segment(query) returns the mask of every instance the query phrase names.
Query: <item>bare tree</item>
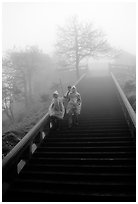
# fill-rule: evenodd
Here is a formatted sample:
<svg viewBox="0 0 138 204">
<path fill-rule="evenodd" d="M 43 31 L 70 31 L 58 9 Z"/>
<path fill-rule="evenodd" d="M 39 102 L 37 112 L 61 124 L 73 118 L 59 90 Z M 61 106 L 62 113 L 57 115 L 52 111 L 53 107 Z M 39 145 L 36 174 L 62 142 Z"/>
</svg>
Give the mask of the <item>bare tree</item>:
<svg viewBox="0 0 138 204">
<path fill-rule="evenodd" d="M 65 68 L 70 67 L 74 67 L 76 70 L 77 77 L 79 77 L 79 67 L 80 63 L 84 58 L 89 57 L 93 57 L 105 55 L 110 52 L 111 47 L 110 46 L 105 38 L 105 36 L 102 31 L 93 28 L 93 25 L 90 23 L 80 23 L 77 18 L 76 16 L 71 19 L 71 21 L 64 27 L 58 27 L 58 35 L 56 47 L 57 47 L 57 54 L 59 55 L 61 64 L 59 64 L 65 67 Z"/>
</svg>

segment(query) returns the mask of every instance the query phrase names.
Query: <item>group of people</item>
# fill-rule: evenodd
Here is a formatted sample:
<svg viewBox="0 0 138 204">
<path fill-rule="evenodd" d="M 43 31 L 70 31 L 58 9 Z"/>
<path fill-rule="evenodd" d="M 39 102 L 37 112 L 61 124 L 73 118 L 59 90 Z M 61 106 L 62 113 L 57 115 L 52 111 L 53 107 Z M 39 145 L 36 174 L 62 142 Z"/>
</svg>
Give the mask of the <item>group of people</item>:
<svg viewBox="0 0 138 204">
<path fill-rule="evenodd" d="M 68 86 L 68 90 L 66 94 L 61 98 L 60 98 L 58 93 L 56 90 L 53 94 L 53 98 L 51 103 L 49 109 L 50 120 L 52 124 L 52 128 L 51 129 L 55 130 L 57 129 L 61 129 L 62 127 L 62 121 L 65 117 L 66 116 L 67 118 L 68 128 L 70 128 L 74 125 L 78 125 L 78 117 L 80 113 L 81 109 L 81 97 L 77 90 L 75 86 Z"/>
</svg>

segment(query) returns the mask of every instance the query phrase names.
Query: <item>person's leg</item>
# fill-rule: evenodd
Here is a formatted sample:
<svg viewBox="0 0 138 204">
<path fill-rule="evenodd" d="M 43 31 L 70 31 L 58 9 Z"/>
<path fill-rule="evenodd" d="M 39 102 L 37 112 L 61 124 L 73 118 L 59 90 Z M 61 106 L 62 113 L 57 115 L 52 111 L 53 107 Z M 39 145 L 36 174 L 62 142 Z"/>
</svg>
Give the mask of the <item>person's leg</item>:
<svg viewBox="0 0 138 204">
<path fill-rule="evenodd" d="M 72 112 L 69 112 L 68 115 L 68 127 L 71 128 L 73 122 L 72 117 Z"/>
<path fill-rule="evenodd" d="M 79 123 L 78 118 L 78 113 L 75 112 L 74 115 L 74 124 L 77 125 L 78 125 L 78 121 Z"/>
<path fill-rule="evenodd" d="M 56 128 L 56 117 L 55 116 L 51 116 L 50 119 L 51 124 L 52 122 L 52 126 L 51 130 L 55 130 Z"/>
<path fill-rule="evenodd" d="M 57 119 L 57 129 L 60 130 L 62 129 L 62 119 L 58 118 Z"/>
</svg>

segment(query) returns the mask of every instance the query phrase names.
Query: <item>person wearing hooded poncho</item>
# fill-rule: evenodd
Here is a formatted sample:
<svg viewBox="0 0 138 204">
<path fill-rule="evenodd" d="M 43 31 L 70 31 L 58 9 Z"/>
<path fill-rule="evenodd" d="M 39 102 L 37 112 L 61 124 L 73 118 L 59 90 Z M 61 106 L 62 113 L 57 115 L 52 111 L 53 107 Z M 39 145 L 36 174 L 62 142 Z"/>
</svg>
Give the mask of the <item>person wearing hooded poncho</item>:
<svg viewBox="0 0 138 204">
<path fill-rule="evenodd" d="M 66 112 L 67 106 L 70 99 L 69 96 L 69 94 L 71 90 L 71 86 L 70 85 L 67 87 L 68 89 L 63 98 L 63 104 L 65 108 L 65 114 Z"/>
<path fill-rule="evenodd" d="M 50 120 L 52 124 L 52 128 L 53 130 L 60 129 L 61 129 L 62 118 L 63 120 L 65 110 L 61 99 L 60 100 L 59 95 L 57 91 L 56 90 L 53 94 L 53 99 L 49 108 L 49 110 Z"/>
<path fill-rule="evenodd" d="M 68 115 L 68 124 L 69 128 L 72 126 L 73 122 L 73 117 L 72 117 L 74 114 L 74 122 L 77 126 L 78 124 L 78 115 L 80 114 L 82 101 L 81 102 L 81 97 L 79 93 L 77 91 L 75 86 L 74 85 L 71 89 L 71 90 L 69 94 L 69 101 L 67 107 L 66 112 Z"/>
</svg>

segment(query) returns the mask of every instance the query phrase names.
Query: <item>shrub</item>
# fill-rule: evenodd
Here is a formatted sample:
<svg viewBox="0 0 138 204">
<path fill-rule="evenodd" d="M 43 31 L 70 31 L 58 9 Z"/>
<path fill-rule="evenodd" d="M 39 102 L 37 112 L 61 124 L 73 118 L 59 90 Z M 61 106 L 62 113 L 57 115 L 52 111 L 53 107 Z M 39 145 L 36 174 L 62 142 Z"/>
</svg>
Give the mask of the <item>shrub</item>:
<svg viewBox="0 0 138 204">
<path fill-rule="evenodd" d="M 43 103 L 44 103 L 48 101 L 49 99 L 49 94 L 44 94 L 40 96 L 42 104 Z"/>
<path fill-rule="evenodd" d="M 134 90 L 135 90 L 135 85 L 132 80 L 128 80 L 130 81 L 126 81 L 124 85 L 124 90 L 129 93 L 130 92 Z"/>
</svg>

